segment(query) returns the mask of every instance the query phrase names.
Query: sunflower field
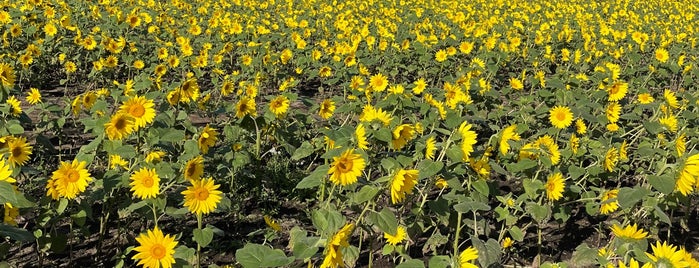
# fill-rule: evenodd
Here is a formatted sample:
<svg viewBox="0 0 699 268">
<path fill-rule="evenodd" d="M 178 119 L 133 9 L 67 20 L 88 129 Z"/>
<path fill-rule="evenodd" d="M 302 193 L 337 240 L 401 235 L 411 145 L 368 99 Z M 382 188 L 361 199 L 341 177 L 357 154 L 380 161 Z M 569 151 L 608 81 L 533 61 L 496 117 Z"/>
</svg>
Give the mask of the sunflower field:
<svg viewBox="0 0 699 268">
<path fill-rule="evenodd" d="M 699 36 L 699 3 L 695 1 L 630 1 L 534 0 L 530 1 L 382 0 L 189 0 L 1 0 L 0 11 L 0 201 L 4 215 L 0 228 L 0 267 L 603 267 L 699 267 Z"/>
</svg>

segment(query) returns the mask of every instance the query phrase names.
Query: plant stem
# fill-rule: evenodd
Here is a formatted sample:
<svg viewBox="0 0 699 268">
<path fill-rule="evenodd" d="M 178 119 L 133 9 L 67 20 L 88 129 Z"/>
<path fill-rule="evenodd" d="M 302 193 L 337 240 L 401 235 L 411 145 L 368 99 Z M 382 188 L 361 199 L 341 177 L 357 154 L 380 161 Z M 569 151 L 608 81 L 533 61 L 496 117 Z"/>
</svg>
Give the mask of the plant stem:
<svg viewBox="0 0 699 268">
<path fill-rule="evenodd" d="M 197 242 L 197 252 L 196 250 L 197 260 L 196 267 L 200 268 L 201 266 L 201 257 L 200 253 L 201 249 L 201 246 L 199 242 Z M 199 231 L 201 232 L 202 228 L 202 215 L 201 213 L 197 213 L 197 222 Z"/>
<path fill-rule="evenodd" d="M 454 256 L 458 256 L 458 247 L 459 243 L 458 243 L 460 231 L 461 231 L 461 226 L 462 214 L 461 212 L 457 212 L 457 219 L 456 232 L 454 237 L 453 248 Z"/>
</svg>

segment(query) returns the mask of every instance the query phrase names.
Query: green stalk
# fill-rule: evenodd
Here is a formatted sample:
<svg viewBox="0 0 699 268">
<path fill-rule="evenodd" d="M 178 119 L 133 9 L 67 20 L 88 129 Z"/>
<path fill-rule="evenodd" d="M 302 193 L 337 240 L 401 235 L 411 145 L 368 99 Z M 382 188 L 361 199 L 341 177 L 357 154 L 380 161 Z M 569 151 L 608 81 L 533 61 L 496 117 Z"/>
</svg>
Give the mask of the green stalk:
<svg viewBox="0 0 699 268">
<path fill-rule="evenodd" d="M 196 267 L 200 268 L 201 266 L 201 258 L 200 254 L 201 250 L 201 246 L 199 242 L 197 242 L 197 252 L 196 250 L 197 260 Z M 202 217 L 201 213 L 197 213 L 197 222 L 199 231 L 201 232 L 202 228 Z"/>
<path fill-rule="evenodd" d="M 458 247 L 459 243 L 458 242 L 461 229 L 462 214 L 461 212 L 457 212 L 457 220 L 456 231 L 453 244 L 453 248 L 454 256 L 458 256 Z"/>
</svg>

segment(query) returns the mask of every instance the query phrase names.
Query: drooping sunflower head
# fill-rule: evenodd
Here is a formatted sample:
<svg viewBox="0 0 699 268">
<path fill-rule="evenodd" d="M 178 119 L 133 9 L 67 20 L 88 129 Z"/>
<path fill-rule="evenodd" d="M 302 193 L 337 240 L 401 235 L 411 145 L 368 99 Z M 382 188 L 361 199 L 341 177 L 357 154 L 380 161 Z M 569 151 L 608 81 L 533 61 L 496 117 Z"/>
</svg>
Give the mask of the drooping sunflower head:
<svg viewBox="0 0 699 268">
<path fill-rule="evenodd" d="M 417 183 L 417 180 L 419 172 L 418 170 L 402 170 L 398 170 L 391 181 L 391 185 L 390 189 L 391 193 L 391 200 L 393 204 L 400 202 L 405 199 L 406 194 L 410 194 Z"/>
<path fill-rule="evenodd" d="M 402 149 L 407 143 L 409 141 L 414 137 L 416 132 L 414 126 L 410 124 L 403 124 L 396 127 L 393 131 L 392 143 L 393 149 L 398 150 Z"/>
<path fill-rule="evenodd" d="M 322 118 L 327 120 L 328 119 L 333 115 L 335 109 L 335 105 L 334 101 L 327 99 L 321 103 L 319 110 L 319 114 Z"/>
<path fill-rule="evenodd" d="M 135 120 L 130 114 L 118 112 L 111 117 L 110 121 L 105 124 L 105 131 L 109 140 L 122 140 L 133 132 L 135 127 Z"/>
<path fill-rule="evenodd" d="M 288 98 L 284 95 L 280 95 L 273 99 L 270 103 L 269 109 L 275 116 L 279 117 L 286 113 L 289 107 L 290 102 Z"/>
<path fill-rule="evenodd" d="M 208 153 L 209 148 L 215 145 L 215 144 L 217 140 L 218 132 L 213 128 L 212 128 L 208 125 L 206 125 L 199 137 L 198 140 L 198 144 L 199 148 L 204 154 Z"/>
<path fill-rule="evenodd" d="M 184 175 L 185 179 L 192 181 L 194 180 L 198 180 L 203 175 L 204 163 L 203 157 L 200 155 L 188 161 L 186 165 L 185 164 Z"/>
<path fill-rule="evenodd" d="M 11 87 L 14 85 L 15 81 L 15 75 L 13 67 L 5 63 L 0 63 L 0 81 L 3 86 L 7 88 Z"/>
<path fill-rule="evenodd" d="M 236 117 L 238 118 L 242 118 L 247 115 L 255 116 L 256 112 L 256 104 L 254 99 L 246 96 L 240 99 L 236 105 Z"/>
</svg>

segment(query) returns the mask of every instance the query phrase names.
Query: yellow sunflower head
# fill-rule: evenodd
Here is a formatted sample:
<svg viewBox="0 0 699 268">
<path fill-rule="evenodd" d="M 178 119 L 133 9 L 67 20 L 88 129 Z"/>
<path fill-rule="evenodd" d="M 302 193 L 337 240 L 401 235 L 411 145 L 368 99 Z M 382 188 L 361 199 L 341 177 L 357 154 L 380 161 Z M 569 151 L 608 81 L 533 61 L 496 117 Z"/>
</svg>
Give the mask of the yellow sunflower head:
<svg viewBox="0 0 699 268">
<path fill-rule="evenodd" d="M 153 100 L 148 99 L 143 96 L 136 96 L 128 99 L 120 108 L 119 112 L 130 115 L 134 120 L 134 131 L 144 127 L 148 124 L 153 122 L 155 115 L 154 103 Z"/>
<path fill-rule="evenodd" d="M 146 199 L 155 197 L 159 194 L 160 190 L 159 185 L 160 179 L 155 169 L 148 169 L 144 167 L 132 174 L 130 178 L 131 182 L 130 184 L 132 193 L 133 191 L 135 196 L 141 199 Z"/>
<path fill-rule="evenodd" d="M 549 119 L 552 125 L 557 128 L 562 129 L 567 127 L 571 125 L 573 120 L 573 114 L 568 107 L 562 106 L 556 106 L 550 110 L 550 114 Z"/>
<path fill-rule="evenodd" d="M 135 127 L 135 120 L 130 114 L 118 112 L 111 117 L 110 121 L 105 124 L 105 131 L 109 140 L 122 140 L 133 132 Z"/>
<path fill-rule="evenodd" d="M 215 144 L 217 140 L 218 132 L 213 128 L 212 128 L 208 125 L 206 125 L 199 137 L 198 140 L 198 144 L 199 148 L 204 154 L 208 153 L 209 148 L 215 145 Z"/>
<path fill-rule="evenodd" d="M 149 230 L 135 238 L 139 245 L 133 249 L 138 253 L 132 257 L 133 260 L 137 260 L 139 265 L 146 267 L 160 267 L 169 268 L 175 263 L 174 254 L 177 243 L 174 236 L 164 235 L 157 226 L 154 230 Z"/>
<path fill-rule="evenodd" d="M 338 185 L 345 186 L 350 185 L 356 182 L 358 177 L 361 176 L 363 170 L 366 164 L 361 155 L 355 154 L 353 149 L 348 149 L 339 156 L 333 158 L 334 160 L 328 172 L 330 175 L 330 181 Z"/>
<path fill-rule="evenodd" d="M 13 165 L 11 166 L 21 166 L 25 164 L 29 159 L 29 157 L 32 153 L 32 149 L 33 147 L 28 144 L 25 137 L 6 137 L 7 142 L 6 145 L 8 155 L 7 161 Z"/>
<path fill-rule="evenodd" d="M 563 194 L 565 186 L 565 180 L 560 172 L 558 172 L 549 176 L 545 185 L 546 194 L 548 199 L 552 201 L 556 201 L 563 197 Z"/>
<path fill-rule="evenodd" d="M 87 186 L 93 179 L 87 169 L 85 167 L 87 162 L 74 160 L 70 162 L 65 161 L 61 163 L 59 169 L 53 172 L 52 176 L 49 180 L 47 187 L 47 195 L 52 196 L 64 197 L 68 199 L 73 199 L 80 193 L 84 192 Z"/>
<path fill-rule="evenodd" d="M 185 200 L 184 204 L 190 212 L 197 214 L 207 214 L 215 210 L 221 199 L 222 191 L 216 190 L 221 186 L 214 183 L 213 178 L 203 178 L 205 179 L 191 181 L 192 185 L 182 192 Z"/>
<path fill-rule="evenodd" d="M 417 183 L 417 180 L 419 172 L 418 170 L 398 170 L 391 181 L 391 185 L 390 189 L 391 193 L 391 200 L 393 204 L 395 204 L 404 200 L 406 195 L 412 192 L 413 189 Z"/>
<path fill-rule="evenodd" d="M 204 161 L 202 156 L 201 155 L 189 160 L 185 166 L 184 175 L 185 179 L 189 180 L 191 181 L 200 179 L 203 174 L 204 165 Z"/>
</svg>

